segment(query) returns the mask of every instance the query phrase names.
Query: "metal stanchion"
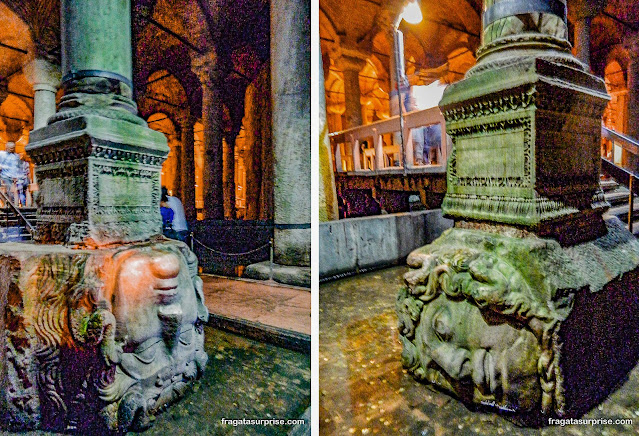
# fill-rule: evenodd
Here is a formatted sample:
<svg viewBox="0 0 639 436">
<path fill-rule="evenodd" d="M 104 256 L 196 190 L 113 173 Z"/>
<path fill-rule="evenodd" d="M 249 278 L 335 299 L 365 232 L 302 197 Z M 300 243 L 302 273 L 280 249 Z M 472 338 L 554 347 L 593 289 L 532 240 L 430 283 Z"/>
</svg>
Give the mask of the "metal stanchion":
<svg viewBox="0 0 639 436">
<path fill-rule="evenodd" d="M 273 238 L 270 238 L 269 243 L 270 250 L 270 254 L 269 275 L 269 280 L 273 282 L 273 259 L 274 255 L 273 242 Z"/>
<path fill-rule="evenodd" d="M 631 173 L 629 176 L 629 201 L 628 224 L 628 228 L 631 233 L 633 232 L 633 220 L 634 204 L 633 185 L 633 181 L 634 177 Z"/>
</svg>

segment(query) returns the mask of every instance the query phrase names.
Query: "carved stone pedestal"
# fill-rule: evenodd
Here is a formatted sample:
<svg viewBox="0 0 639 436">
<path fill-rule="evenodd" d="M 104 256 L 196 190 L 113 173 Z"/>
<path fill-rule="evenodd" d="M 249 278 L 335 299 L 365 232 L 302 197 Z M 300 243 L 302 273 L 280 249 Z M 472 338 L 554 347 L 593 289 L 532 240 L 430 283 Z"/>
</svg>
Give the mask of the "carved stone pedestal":
<svg viewBox="0 0 639 436">
<path fill-rule="evenodd" d="M 540 425 L 548 417 L 578 416 L 604 399 L 639 359 L 639 346 L 632 344 L 627 335 L 635 335 L 639 326 L 639 267 L 639 244 L 617 218 L 605 220 L 606 235 L 595 240 L 565 248 L 553 239 L 539 237 L 531 233 L 506 226 L 478 225 L 460 222 L 434 242 L 411 253 L 407 259 L 412 270 L 405 275 L 405 284 L 397 298 L 400 337 L 404 347 L 402 363 L 416 379 L 452 394 L 471 406 L 496 411 L 524 424 Z"/>
<path fill-rule="evenodd" d="M 152 241 L 96 250 L 69 249 L 59 245 L 3 244 L 0 248 L 0 425 L 13 430 L 36 429 L 77 432 L 81 434 L 102 434 L 112 431 L 140 430 L 148 426 L 153 416 L 182 396 L 191 382 L 200 376 L 208 359 L 203 349 L 203 325 L 209 314 L 203 303 L 202 283 L 197 274 L 197 259 L 184 243 L 156 238 Z"/>
<path fill-rule="evenodd" d="M 41 190 L 38 212 L 38 239 L 45 243 L 57 242 L 102 246 L 115 243 L 142 241 L 162 232 L 162 223 L 159 211 L 161 166 L 169 151 L 164 135 L 148 128 L 143 120 L 134 116 L 115 118 L 112 111 L 107 113 L 113 118 L 104 117 L 94 107 L 85 114 L 64 119 L 64 113 L 55 116 L 63 119 L 32 132 L 27 151 L 36 165 L 36 174 Z"/>
<path fill-rule="evenodd" d="M 447 123 L 447 132 L 453 140 L 453 149 L 448 166 L 448 191 L 441 208 L 451 218 L 483 220 L 524 226 L 539 234 L 559 238 L 562 243 L 574 243 L 600 236 L 604 230 L 600 216 L 608 205 L 599 186 L 601 116 L 608 100 L 603 81 L 581 70 L 575 60 L 552 54 L 538 54 L 525 58 L 507 58 L 502 65 L 497 62 L 489 68 L 479 63 L 462 82 L 449 86 L 440 104 Z M 571 240 L 564 241 L 569 226 Z"/>
</svg>

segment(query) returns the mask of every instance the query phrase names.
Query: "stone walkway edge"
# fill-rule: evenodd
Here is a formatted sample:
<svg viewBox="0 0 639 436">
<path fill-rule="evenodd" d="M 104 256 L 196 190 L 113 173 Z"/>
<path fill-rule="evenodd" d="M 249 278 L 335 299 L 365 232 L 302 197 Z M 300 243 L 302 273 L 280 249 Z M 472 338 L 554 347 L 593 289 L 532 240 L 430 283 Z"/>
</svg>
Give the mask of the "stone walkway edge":
<svg viewBox="0 0 639 436">
<path fill-rule="evenodd" d="M 283 285 L 278 283 L 247 279 L 226 277 L 208 274 L 201 274 L 204 284 L 205 303 L 209 310 L 208 325 L 246 337 L 296 351 L 310 354 L 311 338 L 306 329 L 300 328 L 307 319 L 310 327 L 310 293 L 307 288 Z M 291 305 L 291 300 L 303 299 L 302 306 Z M 304 304 L 308 299 L 308 307 Z"/>
</svg>

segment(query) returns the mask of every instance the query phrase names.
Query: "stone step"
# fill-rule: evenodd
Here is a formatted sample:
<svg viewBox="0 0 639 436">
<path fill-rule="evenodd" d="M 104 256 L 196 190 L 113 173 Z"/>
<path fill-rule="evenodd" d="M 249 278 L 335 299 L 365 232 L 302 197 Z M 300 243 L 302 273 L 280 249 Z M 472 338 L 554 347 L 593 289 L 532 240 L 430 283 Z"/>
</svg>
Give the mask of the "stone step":
<svg viewBox="0 0 639 436">
<path fill-rule="evenodd" d="M 0 229 L 17 227 L 21 228 L 22 240 L 31 240 L 31 235 L 26 229 L 22 220 L 14 210 L 10 208 L 0 208 Z M 37 216 L 37 212 L 36 208 L 20 208 L 20 212 L 32 225 L 36 225 Z"/>
<path fill-rule="evenodd" d="M 614 179 L 603 179 L 599 182 L 601 187 L 604 192 L 608 192 L 612 191 L 616 189 L 620 186 Z"/>
<path fill-rule="evenodd" d="M 31 240 L 31 236 L 26 229 L 22 226 L 12 226 L 8 227 L 4 227 L 0 228 L 0 243 L 9 242 L 20 242 L 26 240 Z"/>
<path fill-rule="evenodd" d="M 613 206 L 620 205 L 628 202 L 629 192 L 627 188 L 623 187 L 620 187 L 612 191 L 604 194 L 605 200 Z"/>
<path fill-rule="evenodd" d="M 627 202 L 610 208 L 607 212 L 607 214 L 617 217 L 624 222 L 626 223 L 629 209 L 629 206 Z M 633 217 L 639 217 L 639 199 L 636 197 L 633 206 Z"/>
</svg>

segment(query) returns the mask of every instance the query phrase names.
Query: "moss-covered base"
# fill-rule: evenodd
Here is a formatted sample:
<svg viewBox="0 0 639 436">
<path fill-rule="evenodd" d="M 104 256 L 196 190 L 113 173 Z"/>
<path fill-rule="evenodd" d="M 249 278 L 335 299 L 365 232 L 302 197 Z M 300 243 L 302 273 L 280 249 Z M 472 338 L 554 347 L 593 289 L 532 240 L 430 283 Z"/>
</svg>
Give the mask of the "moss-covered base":
<svg viewBox="0 0 639 436">
<path fill-rule="evenodd" d="M 36 174 L 40 188 L 38 204 L 38 241 L 45 243 L 67 243 L 91 246 L 102 246 L 143 241 L 154 235 L 161 234 L 162 223 L 159 211 L 161 165 L 169 151 L 164 135 L 145 126 L 120 119 L 109 118 L 85 108 L 83 112 L 71 118 L 64 119 L 32 132 L 29 145 L 25 148 L 36 165 Z"/>
<path fill-rule="evenodd" d="M 456 228 L 447 231 L 436 241 L 411 253 L 407 260 L 412 270 L 405 275 L 405 286 L 399 291 L 396 307 L 399 319 L 403 364 L 416 379 L 449 392 L 468 404 L 497 411 L 523 423 L 541 424 L 541 416 L 570 416 L 584 412 L 601 400 L 602 389 L 594 389 L 586 380 L 611 389 L 632 367 L 629 362 L 639 357 L 639 348 L 627 338 L 622 350 L 614 331 L 603 326 L 639 326 L 639 315 L 618 310 L 622 303 L 639 299 L 639 290 L 636 279 L 639 263 L 639 243 L 616 218 L 605 221 L 606 235 L 592 241 L 565 247 L 553 239 L 546 239 L 516 228 L 486 225 L 482 229 Z M 607 377 L 605 381 L 596 381 L 587 365 L 596 363 Z M 588 318 L 596 319 L 597 331 L 588 328 Z M 583 346 L 598 353 L 594 358 L 583 351 Z"/>
</svg>

